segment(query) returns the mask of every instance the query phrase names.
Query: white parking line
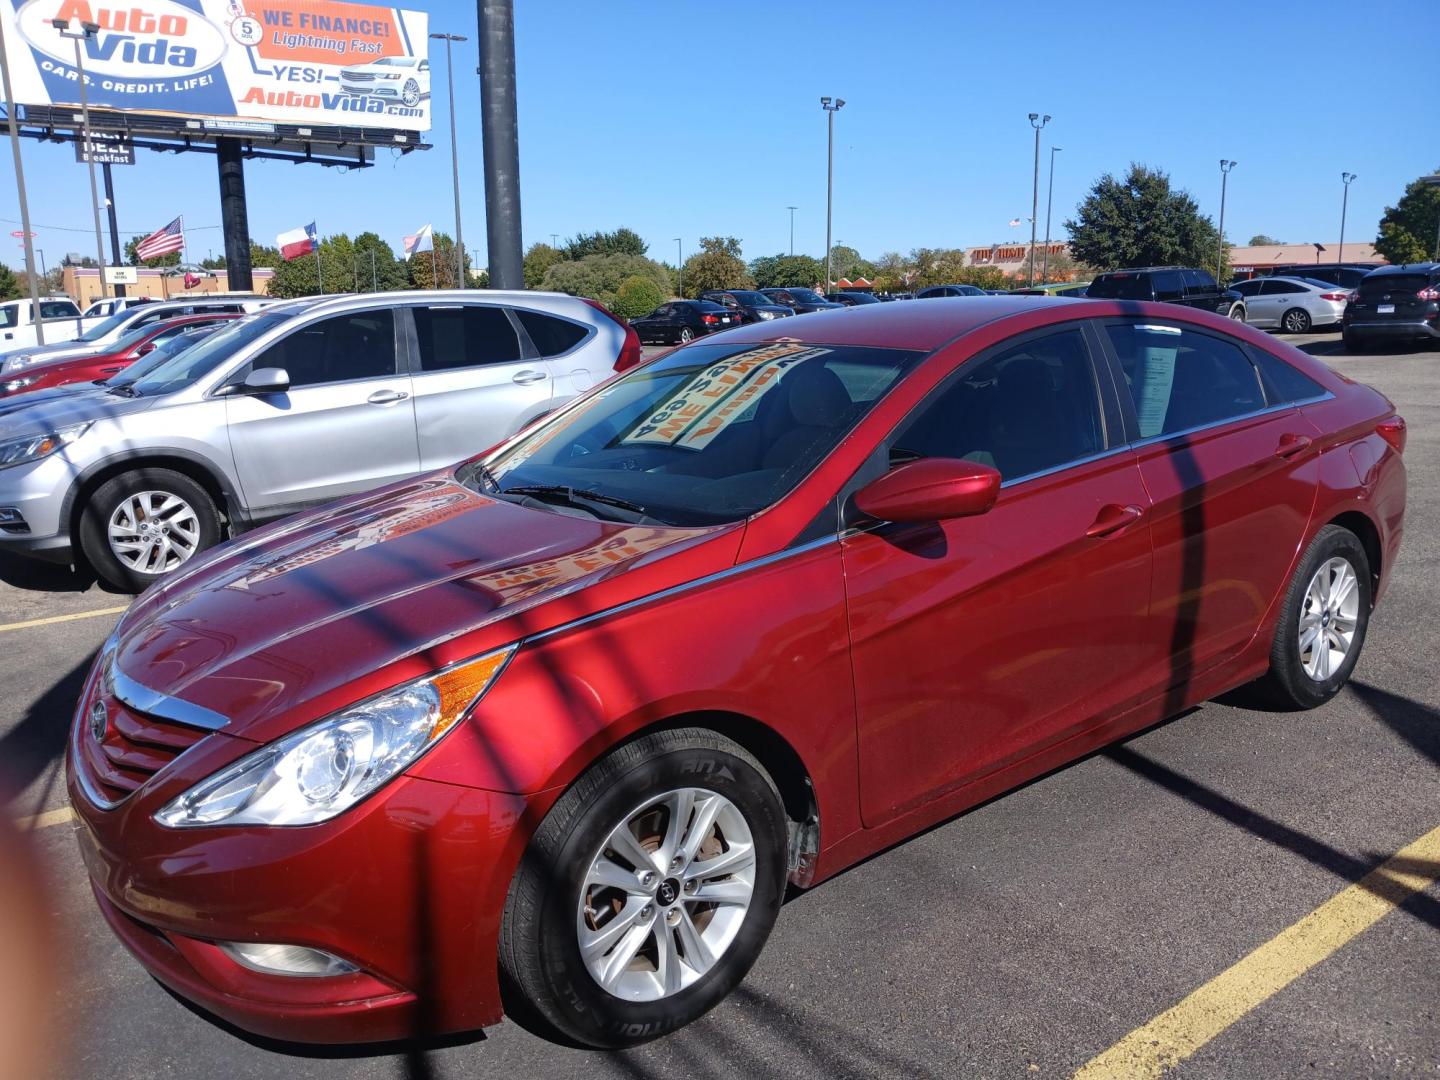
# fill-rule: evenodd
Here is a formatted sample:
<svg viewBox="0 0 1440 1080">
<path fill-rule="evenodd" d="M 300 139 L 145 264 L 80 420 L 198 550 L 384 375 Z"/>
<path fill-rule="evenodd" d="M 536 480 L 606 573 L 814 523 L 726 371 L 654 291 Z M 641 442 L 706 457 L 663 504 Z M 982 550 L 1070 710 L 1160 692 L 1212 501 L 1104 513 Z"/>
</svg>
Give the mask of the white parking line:
<svg viewBox="0 0 1440 1080">
<path fill-rule="evenodd" d="M 107 615 L 119 614 L 127 610 L 127 605 L 57 616 L 53 616 L 4 624 L 0 624 L 0 633 L 97 617 Z"/>
</svg>

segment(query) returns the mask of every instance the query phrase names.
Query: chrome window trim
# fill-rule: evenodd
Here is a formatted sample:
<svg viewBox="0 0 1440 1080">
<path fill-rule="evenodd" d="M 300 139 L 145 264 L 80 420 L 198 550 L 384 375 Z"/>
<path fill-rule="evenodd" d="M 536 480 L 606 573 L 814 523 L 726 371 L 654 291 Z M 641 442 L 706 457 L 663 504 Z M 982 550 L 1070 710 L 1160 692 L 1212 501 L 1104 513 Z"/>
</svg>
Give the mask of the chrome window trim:
<svg viewBox="0 0 1440 1080">
<path fill-rule="evenodd" d="M 1136 449 L 1222 427 L 1231 424 L 1307 405 L 1319 403 L 1334 398 L 1334 394 L 1326 390 L 1323 394 L 1268 406 L 1261 409 L 1173 432 L 1160 434 L 1136 440 L 1128 444 L 1129 448 Z"/>
<path fill-rule="evenodd" d="M 173 722 L 208 731 L 219 731 L 228 725 L 230 719 L 217 712 L 149 688 L 123 673 L 117 664 L 112 664 L 111 673 L 113 693 L 117 700 L 133 710 Z"/>
<path fill-rule="evenodd" d="M 1133 444 L 1121 443 L 1101 451 L 1006 480 L 1002 475 L 1001 490 L 1027 481 L 1055 474 L 1065 470 L 1113 456 L 1124 451 L 1130 450 Z"/>
</svg>

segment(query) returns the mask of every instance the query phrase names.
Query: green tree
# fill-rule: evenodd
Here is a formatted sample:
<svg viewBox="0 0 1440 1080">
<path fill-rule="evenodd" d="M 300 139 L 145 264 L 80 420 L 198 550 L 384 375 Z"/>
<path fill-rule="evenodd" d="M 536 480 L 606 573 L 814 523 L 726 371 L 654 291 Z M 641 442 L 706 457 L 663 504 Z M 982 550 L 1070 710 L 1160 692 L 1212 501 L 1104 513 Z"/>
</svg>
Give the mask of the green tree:
<svg viewBox="0 0 1440 1080">
<path fill-rule="evenodd" d="M 815 287 L 821 284 L 824 276 L 823 261 L 807 255 L 781 255 L 760 257 L 750 262 L 749 271 L 757 288 Z"/>
<path fill-rule="evenodd" d="M 407 265 L 397 258 L 392 248 L 376 233 L 368 231 L 356 236 L 353 243 L 354 256 L 357 261 L 361 291 L 390 291 L 409 288 L 409 275 Z M 428 255 L 420 257 L 428 259 Z"/>
<path fill-rule="evenodd" d="M 283 259 L 279 249 L 272 246 L 258 244 L 252 239 L 250 243 L 250 255 L 252 267 L 274 268 L 279 266 Z"/>
<path fill-rule="evenodd" d="M 554 264 L 546 273 L 540 288 L 598 300 L 613 311 L 619 289 L 630 277 L 639 276 L 652 279 L 666 297 L 671 295 L 672 284 L 668 271 L 658 263 L 642 256 L 617 254 L 613 255 L 592 255 L 579 260 L 567 260 Z"/>
<path fill-rule="evenodd" d="M 1129 267 L 1176 264 L 1207 268 L 1215 266 L 1218 249 L 1218 233 L 1209 218 L 1201 215 L 1194 199 L 1186 191 L 1173 189 L 1167 173 L 1134 163 L 1122 180 L 1108 173 L 1100 178 L 1080 205 L 1075 218 L 1066 222 L 1073 256 L 1081 262 L 1102 270 Z"/>
<path fill-rule="evenodd" d="M 695 298 L 708 289 L 753 288 L 755 284 L 740 256 L 741 250 L 739 241 L 732 237 L 705 237 L 700 239 L 700 250 L 685 261 L 682 276 L 682 286 L 685 298 Z"/>
<path fill-rule="evenodd" d="M 854 279 L 858 277 L 872 278 L 876 272 L 874 265 L 862 258 L 857 250 L 849 246 L 837 245 L 831 248 L 831 272 L 835 279 L 845 278 Z"/>
<path fill-rule="evenodd" d="M 1435 249 L 1437 244 L 1437 232 L 1440 228 L 1440 186 L 1418 179 L 1408 184 L 1403 195 L 1394 207 L 1387 207 L 1379 225 L 1379 234 L 1374 245 L 1376 250 L 1393 265 L 1421 261 L 1440 255 Z"/>
<path fill-rule="evenodd" d="M 144 236 L 136 236 L 126 243 L 124 250 L 125 259 L 129 265 L 139 267 L 156 268 L 178 266 L 181 261 L 181 252 L 173 252 L 147 260 L 141 260 L 137 253 L 137 249 Z M 85 265 L 83 259 L 81 265 Z"/>
<path fill-rule="evenodd" d="M 20 278 L 12 269 L 0 263 L 0 301 L 6 301 L 21 298 L 24 294 L 21 284 Z"/>
<path fill-rule="evenodd" d="M 647 315 L 665 301 L 666 295 L 653 278 L 636 275 L 625 280 L 617 291 L 611 311 L 625 319 L 638 318 Z"/>
<path fill-rule="evenodd" d="M 288 261 L 278 260 L 274 266 L 275 274 L 270 283 L 269 295 L 279 298 L 290 298 L 326 294 L 349 293 L 355 291 L 354 259 L 354 243 L 346 233 L 320 238 L 317 269 L 317 254 L 311 253 Z M 323 291 L 320 285 L 323 275 Z"/>
<path fill-rule="evenodd" d="M 208 270 L 224 270 L 227 266 L 226 260 L 223 254 L 216 256 L 208 256 L 200 262 L 200 268 Z"/>
<path fill-rule="evenodd" d="M 1281 246 L 1284 242 L 1268 235 L 1263 233 L 1252 236 L 1249 240 L 1247 246 L 1257 247 L 1260 246 Z"/>
<path fill-rule="evenodd" d="M 910 286 L 914 273 L 914 268 L 907 258 L 898 252 L 885 252 L 875 261 L 872 281 L 877 291 L 888 293 L 907 291 Z"/>
<path fill-rule="evenodd" d="M 469 287 L 462 282 L 468 281 L 470 264 L 468 255 L 463 256 L 464 277 L 457 281 L 456 268 L 456 250 L 453 238 L 436 231 L 433 235 L 433 261 L 430 252 L 423 252 L 413 255 L 409 261 L 410 285 L 417 289 L 449 289 Z"/>
<path fill-rule="evenodd" d="M 523 262 L 523 272 L 525 288 L 531 290 L 539 289 L 550 267 L 566 259 L 565 254 L 560 250 L 548 244 L 537 242 L 530 247 L 525 254 Z"/>
<path fill-rule="evenodd" d="M 595 255 L 623 255 L 644 256 L 648 247 L 641 237 L 631 229 L 622 227 L 612 232 L 581 233 L 567 241 L 562 249 L 567 260 L 577 260 Z"/>
</svg>

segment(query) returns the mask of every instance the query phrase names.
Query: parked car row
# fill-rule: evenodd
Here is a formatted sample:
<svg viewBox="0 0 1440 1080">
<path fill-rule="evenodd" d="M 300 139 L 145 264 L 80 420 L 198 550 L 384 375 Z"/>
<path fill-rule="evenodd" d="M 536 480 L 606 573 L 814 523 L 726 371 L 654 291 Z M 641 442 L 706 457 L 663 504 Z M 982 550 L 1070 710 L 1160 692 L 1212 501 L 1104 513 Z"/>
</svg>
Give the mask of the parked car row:
<svg viewBox="0 0 1440 1080">
<path fill-rule="evenodd" d="M 38 524 L 53 538 L 58 492 L 76 484 L 82 542 L 146 580 L 178 560 L 180 573 L 129 608 L 91 666 L 68 734 L 65 776 L 94 897 L 113 933 L 174 994 L 266 1039 L 335 1043 L 434 1037 L 499 1023 L 503 1011 L 565 1045 L 616 1049 L 676 1031 L 725 999 L 759 957 L 789 891 L 815 885 L 934 824 L 1245 683 L 1284 709 L 1316 708 L 1340 693 L 1362 652 L 1372 611 L 1392 582 L 1405 516 L 1405 423 L 1385 396 L 1204 304 L 1000 297 L 864 308 L 746 325 L 662 355 L 516 435 L 516 427 L 584 388 L 624 348 L 617 325 L 571 298 L 474 291 L 283 305 L 237 320 L 117 394 L 102 389 L 23 421 L 27 463 L 0 468 L 0 506 L 16 506 L 13 476 L 30 472 Z M 195 559 L 221 532 L 220 505 L 243 522 L 395 479 L 389 488 L 333 502 Z M 141 456 L 108 467 L 123 446 Z"/>
</svg>

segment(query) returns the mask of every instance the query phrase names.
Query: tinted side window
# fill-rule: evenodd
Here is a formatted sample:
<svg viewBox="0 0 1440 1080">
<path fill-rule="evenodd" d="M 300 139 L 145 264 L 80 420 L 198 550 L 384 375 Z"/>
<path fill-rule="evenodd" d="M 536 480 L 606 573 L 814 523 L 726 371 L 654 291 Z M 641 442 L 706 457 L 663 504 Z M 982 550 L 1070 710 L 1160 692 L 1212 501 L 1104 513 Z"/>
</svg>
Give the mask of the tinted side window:
<svg viewBox="0 0 1440 1080">
<path fill-rule="evenodd" d="M 1209 274 L 1196 270 L 1187 269 L 1182 272 L 1187 294 L 1193 296 L 1203 296 L 1217 291 L 1214 280 Z"/>
<path fill-rule="evenodd" d="M 448 307 L 413 307 L 421 370 L 425 372 L 443 371 L 492 364 L 514 363 L 521 358 L 518 337 L 504 309 L 490 306 L 469 305 Z"/>
<path fill-rule="evenodd" d="M 1183 279 L 1178 271 L 1159 271 L 1152 276 L 1152 284 L 1156 301 L 1171 301 L 1179 299 L 1183 296 L 1184 288 Z"/>
<path fill-rule="evenodd" d="M 1254 279 L 1235 283 L 1230 287 L 1246 298 L 1252 297 L 1259 293 L 1264 281 Z"/>
<path fill-rule="evenodd" d="M 1109 324 L 1105 327 L 1119 362 L 1135 408 L 1141 438 L 1171 434 L 1245 415 L 1266 406 L 1256 370 L 1239 346 L 1208 335 L 1173 326 L 1150 324 Z"/>
<path fill-rule="evenodd" d="M 396 360 L 393 313 L 389 310 L 359 312 L 330 318 L 305 326 L 273 345 L 251 363 L 252 368 L 276 367 L 285 369 L 294 388 L 351 380 L 382 377 L 396 374 Z"/>
<path fill-rule="evenodd" d="M 1089 456 L 1105 448 L 1098 392 L 1084 338 L 1079 330 L 1068 330 L 1025 343 L 967 368 L 936 397 L 932 398 L 893 441 L 894 458 L 941 456 L 979 462 L 998 468 L 1004 480 L 1012 480 Z"/>
<path fill-rule="evenodd" d="M 1269 401 L 1273 404 L 1301 401 L 1321 396 L 1326 392 L 1324 388 L 1292 365 L 1261 349 L 1251 349 L 1252 354 L 1260 370 Z"/>
<path fill-rule="evenodd" d="M 41 301 L 40 308 L 42 319 L 73 317 L 79 314 L 79 310 L 73 303 L 66 301 L 55 301 L 51 302 Z"/>
<path fill-rule="evenodd" d="M 1307 292 L 1305 288 L 1297 283 L 1273 279 L 1266 282 L 1262 295 L 1294 294 Z"/>
<path fill-rule="evenodd" d="M 549 357 L 565 353 L 585 338 L 589 332 L 588 328 L 573 322 L 525 309 L 516 309 L 516 314 L 533 343 L 542 356 Z"/>
</svg>

